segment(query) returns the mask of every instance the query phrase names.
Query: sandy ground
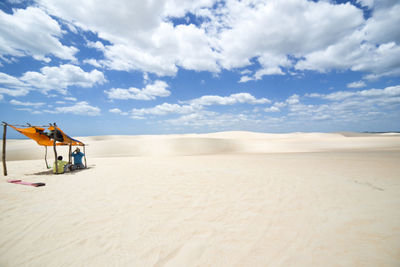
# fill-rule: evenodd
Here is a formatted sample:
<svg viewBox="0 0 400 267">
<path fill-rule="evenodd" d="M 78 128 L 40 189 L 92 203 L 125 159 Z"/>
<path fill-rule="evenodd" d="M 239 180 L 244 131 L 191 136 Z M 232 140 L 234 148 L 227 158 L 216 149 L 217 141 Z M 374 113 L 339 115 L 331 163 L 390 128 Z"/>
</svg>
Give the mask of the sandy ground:
<svg viewBox="0 0 400 267">
<path fill-rule="evenodd" d="M 240 132 L 227 132 L 203 135 L 136 136 L 105 136 L 79 138 L 87 143 L 88 169 L 60 175 L 48 174 L 44 161 L 44 150 L 31 140 L 11 140 L 7 141 L 8 177 L 2 176 L 0 183 L 0 266 L 400 266 L 400 135 L 394 134 L 311 133 L 267 134 Z M 6 179 L 21 179 L 32 182 L 45 182 L 47 186 L 38 188 L 7 183 Z M 60 153 L 66 157 L 67 149 L 59 149 Z M 48 157 L 49 163 L 53 156 L 50 148 Z"/>
</svg>

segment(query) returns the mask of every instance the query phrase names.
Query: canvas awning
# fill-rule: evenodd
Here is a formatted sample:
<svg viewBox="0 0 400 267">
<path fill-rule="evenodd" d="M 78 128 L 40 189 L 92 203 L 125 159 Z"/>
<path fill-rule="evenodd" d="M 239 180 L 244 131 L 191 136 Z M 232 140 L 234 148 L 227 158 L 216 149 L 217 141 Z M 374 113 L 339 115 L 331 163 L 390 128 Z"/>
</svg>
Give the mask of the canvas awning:
<svg viewBox="0 0 400 267">
<path fill-rule="evenodd" d="M 84 143 L 70 137 L 57 127 L 52 126 L 48 127 L 49 132 L 44 132 L 45 128 L 40 127 L 36 126 L 32 126 L 24 128 L 19 128 L 9 124 L 8 125 L 17 131 L 31 139 L 35 140 L 39 145 L 46 146 L 54 146 L 54 132 L 55 130 L 56 145 L 65 145 L 80 146 L 84 146 Z"/>
</svg>

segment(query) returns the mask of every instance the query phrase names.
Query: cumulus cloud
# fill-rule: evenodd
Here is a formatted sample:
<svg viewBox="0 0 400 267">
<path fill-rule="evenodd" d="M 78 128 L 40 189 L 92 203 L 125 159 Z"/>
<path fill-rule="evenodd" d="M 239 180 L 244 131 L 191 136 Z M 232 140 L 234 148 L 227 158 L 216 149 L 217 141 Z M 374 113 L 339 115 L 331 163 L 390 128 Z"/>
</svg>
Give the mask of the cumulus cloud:
<svg viewBox="0 0 400 267">
<path fill-rule="evenodd" d="M 232 113 L 222 114 L 217 112 L 205 111 L 201 111 L 193 113 L 187 115 L 183 115 L 177 118 L 173 119 L 169 119 L 164 122 L 167 124 L 177 126 L 189 126 L 195 128 L 202 128 L 207 127 L 213 129 L 221 129 L 221 127 L 245 127 L 249 125 L 256 126 L 254 125 L 258 124 L 262 121 L 245 114 L 230 114 Z"/>
<path fill-rule="evenodd" d="M 196 110 L 197 109 L 190 105 L 182 105 L 176 104 L 164 103 L 151 108 L 133 109 L 132 109 L 131 113 L 133 116 L 148 115 L 160 115 L 177 114 L 181 114 L 190 113 Z"/>
<path fill-rule="evenodd" d="M 156 74 L 160 76 L 176 74 L 179 68 L 198 71 L 218 72 L 222 69 L 232 70 L 257 64 L 259 68 L 241 77 L 240 82 L 262 79 L 266 75 L 283 75 L 297 71 L 312 70 L 323 72 L 339 69 L 366 72 L 365 79 L 377 79 L 384 76 L 400 75 L 399 59 L 400 55 L 400 34 L 397 28 L 400 23 L 400 5 L 397 1 L 387 0 L 378 1 L 368 0 L 357 0 L 358 4 L 371 10 L 371 16 L 366 19 L 363 15 L 363 10 L 350 2 L 339 4 L 332 1 L 312 1 L 302 0 L 238 1 L 234 0 L 222 1 L 211 0 L 191 1 L 173 0 L 151 1 L 107 1 L 102 5 L 89 1 L 67 0 L 37 0 L 37 6 L 24 9 L 16 9 L 12 15 L 1 12 L 2 23 L 0 45 L 0 54 L 18 56 L 31 55 L 40 60 L 51 60 L 45 55 L 52 55 L 64 59 L 74 59 L 76 48 L 63 45 L 60 41 L 63 35 L 60 25 L 47 14 L 59 17 L 70 29 L 78 27 L 84 31 L 91 31 L 107 42 L 88 41 L 87 46 L 102 52 L 105 59 L 83 59 L 84 63 L 116 70 L 137 70 Z M 185 19 L 186 23 L 175 25 L 171 18 Z"/>
<path fill-rule="evenodd" d="M 299 95 L 295 94 L 286 99 L 286 101 L 282 102 L 277 102 L 273 103 L 273 105 L 264 109 L 265 112 L 280 112 L 282 108 L 283 108 L 289 105 L 294 105 L 299 103 L 300 102 L 299 98 L 300 99 Z"/>
<path fill-rule="evenodd" d="M 239 93 L 237 94 L 232 94 L 229 96 L 224 97 L 215 95 L 207 95 L 188 101 L 191 105 L 198 106 L 222 105 L 232 105 L 240 103 L 253 104 L 253 105 L 257 104 L 261 104 L 270 103 L 270 100 L 263 98 L 258 99 L 248 93 Z"/>
<path fill-rule="evenodd" d="M 20 106 L 39 107 L 45 105 L 45 103 L 41 102 L 23 102 L 16 100 L 15 101 L 14 99 L 10 101 L 10 104 Z"/>
<path fill-rule="evenodd" d="M 203 108 L 207 106 L 220 105 L 249 104 L 253 105 L 269 103 L 270 100 L 263 98 L 258 99 L 248 93 L 239 93 L 224 97 L 213 95 L 206 95 L 199 98 L 194 99 L 187 101 L 181 101 L 180 104 L 176 104 L 164 103 L 151 108 L 134 109 L 130 112 L 135 116 L 152 115 L 186 114 L 197 113 L 200 111 L 204 112 Z"/>
<path fill-rule="evenodd" d="M 84 65 L 85 64 L 88 64 L 98 68 L 101 68 L 102 66 L 100 62 L 98 60 L 94 59 L 87 59 L 83 60 Z"/>
<path fill-rule="evenodd" d="M 369 89 L 350 92 L 348 91 L 341 91 L 329 94 L 306 94 L 305 98 L 316 98 L 326 101 L 319 104 L 308 104 L 300 102 L 288 106 L 289 111 L 288 116 L 298 121 L 331 121 L 337 124 L 339 122 L 341 123 L 366 121 L 374 119 L 379 121 L 383 118 L 388 118 L 396 107 L 400 106 L 400 86 L 391 86 L 383 89 Z"/>
<path fill-rule="evenodd" d="M 104 91 L 107 95 L 109 99 L 113 99 L 126 100 L 130 99 L 141 100 L 152 100 L 158 97 L 165 97 L 170 96 L 171 92 L 165 88 L 169 87 L 167 83 L 163 81 L 158 80 L 151 84 L 147 84 L 144 89 L 140 89 L 133 87 L 127 89 L 117 88 L 113 88 L 109 90 Z"/>
<path fill-rule="evenodd" d="M 79 50 L 71 46 L 66 46 L 61 43 L 59 39 L 62 38 L 63 32 L 59 24 L 41 9 L 34 7 L 29 7 L 25 9 L 15 9 L 13 14 L 8 14 L 0 10 L 0 59 L 7 55 L 20 57 L 26 55 L 31 56 L 37 60 L 41 60 L 46 62 L 50 62 L 49 54 L 59 58 L 67 60 L 75 60 L 74 54 Z"/>
<path fill-rule="evenodd" d="M 70 101 L 77 101 L 77 98 L 73 97 L 64 97 L 65 100 Z"/>
<path fill-rule="evenodd" d="M 72 106 L 58 107 L 55 108 L 54 112 L 57 113 L 66 113 L 78 115 L 98 116 L 100 115 L 100 109 L 97 107 L 89 105 L 89 103 L 85 101 L 81 101 Z"/>
<path fill-rule="evenodd" d="M 150 2 L 140 1 L 120 1 L 107 4 L 107 8 L 90 1 L 52 0 L 40 0 L 39 5 L 50 13 L 72 23 L 78 27 L 98 33 L 99 37 L 112 43 L 111 45 L 103 45 L 98 42 L 87 44 L 92 47 L 103 51 L 106 59 L 101 63 L 109 68 L 117 70 L 135 70 L 146 71 L 162 75 L 176 75 L 178 65 L 188 69 L 217 71 L 218 67 L 215 60 L 216 54 L 209 45 L 209 39 L 203 29 L 192 25 L 181 25 L 174 27 L 172 23 L 167 21 L 167 17 L 176 15 L 204 5 L 207 1 L 202 4 L 185 4 L 178 1 L 154 1 Z M 175 12 L 178 4 L 182 11 Z"/>
<path fill-rule="evenodd" d="M 46 92 L 52 90 L 57 90 L 62 93 L 66 93 L 66 88 L 72 86 L 87 87 L 91 87 L 96 84 L 101 84 L 106 81 L 102 72 L 95 70 L 88 72 L 83 71 L 80 67 L 73 65 L 65 64 L 58 67 L 43 67 L 40 72 L 34 72 L 30 71 L 25 73 L 20 79 L 25 82 L 37 88 L 41 88 L 42 92 Z"/>
<path fill-rule="evenodd" d="M 369 7 L 369 8 L 373 7 L 374 3 L 374 0 L 357 0 L 356 2 L 362 5 L 362 6 Z"/>
<path fill-rule="evenodd" d="M 211 129 L 228 129 L 244 127 L 267 129 L 281 129 L 283 123 L 287 127 L 295 125 L 299 127 L 306 125 L 310 126 L 315 125 L 325 125 L 326 128 L 357 122 L 358 125 L 363 122 L 374 120 L 380 122 L 384 118 L 388 119 L 396 108 L 400 106 L 400 86 L 391 86 L 383 89 L 370 89 L 355 91 L 343 91 L 327 94 L 308 94 L 301 96 L 295 94 L 290 96 L 285 100 L 279 102 L 275 102 L 270 106 L 266 108 L 258 108 L 251 113 L 245 112 L 237 114 L 233 114 L 228 112 L 220 113 L 211 109 L 211 105 L 228 105 L 232 103 L 223 98 L 208 97 L 208 96 L 197 98 L 194 102 L 188 101 L 177 104 L 173 104 L 165 103 L 151 108 L 133 109 L 130 114 L 132 118 L 143 119 L 150 115 L 176 115 L 178 116 L 159 121 L 159 123 L 176 127 L 182 126 L 195 128 L 200 127 Z M 115 114 L 122 111 L 116 110 Z M 261 110 L 265 111 L 264 116 Z M 318 99 L 317 103 L 314 99 Z"/>
<path fill-rule="evenodd" d="M 300 70 L 316 70 L 321 72 L 325 72 L 334 69 L 349 69 L 369 73 L 365 78 L 368 79 L 376 79 L 386 76 L 395 76 L 400 75 L 400 46 L 398 45 L 400 40 L 400 34 L 397 26 L 400 22 L 399 16 L 397 15 L 400 11 L 400 4 L 395 1 L 377 1 L 374 3 L 372 16 L 359 27 L 349 34 L 339 42 L 330 44 L 324 48 L 316 50 L 304 55 L 304 59 L 299 61 L 295 67 Z M 372 6 L 372 1 L 367 4 Z"/>
<path fill-rule="evenodd" d="M 107 42 L 88 42 L 87 46 L 104 53 L 104 59 L 100 60 L 88 59 L 83 62 L 97 67 L 102 66 L 110 69 L 127 71 L 136 70 L 156 74 L 160 76 L 176 74 L 179 68 L 191 70 L 218 72 L 222 69 L 232 70 L 258 64 L 259 68 L 241 77 L 240 82 L 262 79 L 266 75 L 283 75 L 297 71 L 312 70 L 323 72 L 338 69 L 366 72 L 365 79 L 371 79 L 400 74 L 399 59 L 399 46 L 400 34 L 398 30 L 400 5 L 394 1 L 359 0 L 358 4 L 371 8 L 371 15 L 368 19 L 364 18 L 362 9 L 350 3 L 338 4 L 332 1 L 312 1 L 302 0 L 238 1 L 234 0 L 222 1 L 211 0 L 193 1 L 172 0 L 152 1 L 132 1 L 124 0 L 105 4 L 108 8 L 91 1 L 65 0 L 38 0 L 39 7 L 73 25 L 87 31 L 91 31 Z M 186 23 L 177 25 L 172 23 L 171 18 L 185 19 Z"/>
<path fill-rule="evenodd" d="M 227 1 L 225 8 L 224 16 L 218 16 L 220 25 L 229 25 L 229 29 L 222 30 L 218 37 L 218 42 L 222 55 L 221 63 L 226 68 L 243 67 L 249 65 L 252 58 L 256 58 L 263 67 L 260 74 L 282 74 L 282 68 L 292 65 L 286 55 L 292 55 L 300 57 L 307 53 L 324 48 L 339 41 L 360 26 L 363 21 L 362 11 L 349 4 L 341 5 L 334 5 L 327 2 L 299 1 L 262 1 L 258 2 L 242 1 Z M 215 27 L 212 20 L 210 26 Z"/>
<path fill-rule="evenodd" d="M 334 93 L 328 94 L 310 94 L 306 96 L 317 98 L 325 99 L 334 101 L 338 101 L 357 97 L 362 98 L 374 98 L 372 100 L 377 102 L 383 100 L 390 101 L 392 97 L 396 101 L 398 101 L 397 97 L 400 97 L 400 86 L 392 86 L 382 89 L 369 89 L 351 92 L 347 91 L 339 91 Z"/>
<path fill-rule="evenodd" d="M 217 0 L 199 0 L 195 1 L 179 0 L 170 0 L 165 2 L 164 15 L 166 16 L 179 17 L 183 17 L 189 12 L 196 14 L 200 12 L 205 8 L 209 8 L 212 7 Z"/>
<path fill-rule="evenodd" d="M 76 65 L 65 64 L 58 67 L 44 67 L 40 69 L 40 72 L 36 72 L 30 71 L 26 72 L 19 78 L 14 77 L 0 72 L 0 93 L 7 94 L 13 96 L 22 96 L 27 94 L 32 90 L 36 90 L 46 94 L 50 91 L 54 90 L 63 94 L 67 94 L 67 88 L 71 86 L 87 87 L 91 87 L 97 84 L 101 84 L 106 81 L 103 73 L 97 70 L 93 70 L 90 72 L 86 72 Z"/>
<path fill-rule="evenodd" d="M 28 94 L 30 90 L 30 86 L 22 81 L 19 80 L 19 79 L 12 76 L 4 73 L 0 73 L 0 93 L 10 95 L 15 97 L 20 96 L 24 96 Z"/>
<path fill-rule="evenodd" d="M 280 110 L 280 108 L 278 106 L 274 105 L 273 106 L 265 108 L 264 111 L 267 112 L 279 112 Z"/>
<path fill-rule="evenodd" d="M 118 108 L 112 108 L 114 109 L 110 109 L 109 112 L 111 113 L 123 115 L 126 115 L 130 114 L 128 112 L 124 112 Z"/>
<path fill-rule="evenodd" d="M 347 87 L 350 88 L 361 88 L 366 86 L 365 82 L 363 81 L 357 81 L 355 82 L 354 82 L 347 84 Z"/>
</svg>

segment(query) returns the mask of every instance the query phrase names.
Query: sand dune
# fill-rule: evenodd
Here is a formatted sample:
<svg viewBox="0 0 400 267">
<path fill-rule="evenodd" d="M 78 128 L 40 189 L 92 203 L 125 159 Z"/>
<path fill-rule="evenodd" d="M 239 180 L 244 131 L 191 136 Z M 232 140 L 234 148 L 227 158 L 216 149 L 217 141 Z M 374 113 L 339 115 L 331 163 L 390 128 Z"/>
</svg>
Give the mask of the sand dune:
<svg viewBox="0 0 400 267">
<path fill-rule="evenodd" d="M 94 158 L 101 157 L 156 156 L 173 156 L 215 154 L 244 153 L 281 153 L 304 152 L 317 152 L 337 150 L 345 151 L 350 150 L 364 151 L 375 150 L 400 150 L 399 134 L 386 135 L 382 134 L 333 133 L 302 133 L 280 134 L 270 134 L 247 132 L 222 132 L 223 133 L 175 135 L 108 136 L 81 137 L 77 138 L 88 144 L 87 154 Z M 30 140 L 7 140 L 7 160 L 11 161 L 15 160 L 44 159 L 45 149 Z M 57 147 L 61 155 L 67 155 L 68 147 Z M 53 157 L 53 147 L 48 147 L 48 159 Z"/>
<path fill-rule="evenodd" d="M 79 138 L 87 143 L 88 169 L 62 175 L 52 175 L 47 172 L 43 160 L 44 150 L 29 140 L 8 140 L 7 147 L 9 177 L 1 178 L 0 189 L 0 266 L 400 266 L 400 135 L 369 134 L 360 136 L 340 133 L 325 134 L 317 133 L 269 134 L 242 132 L 226 132 L 200 135 L 126 136 L 100 136 Z M 5 179 L 21 179 L 34 182 L 45 182 L 47 186 L 38 188 L 7 183 Z M 60 154 L 67 155 L 67 148 L 60 149 Z M 52 157 L 50 148 L 48 158 Z"/>
</svg>

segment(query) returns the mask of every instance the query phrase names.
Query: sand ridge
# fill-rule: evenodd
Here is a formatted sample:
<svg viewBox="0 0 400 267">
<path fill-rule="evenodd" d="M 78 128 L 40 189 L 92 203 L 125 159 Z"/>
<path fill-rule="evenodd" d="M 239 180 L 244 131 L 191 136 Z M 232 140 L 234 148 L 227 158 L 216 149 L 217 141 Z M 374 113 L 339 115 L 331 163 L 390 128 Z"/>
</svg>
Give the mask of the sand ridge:
<svg viewBox="0 0 400 267">
<path fill-rule="evenodd" d="M 87 153 L 91 157 L 157 156 L 173 156 L 241 153 L 282 153 L 305 152 L 316 152 L 338 150 L 344 151 L 349 150 L 365 151 L 372 150 L 400 150 L 400 134 L 393 134 L 389 135 L 379 134 L 335 133 L 306 133 L 272 134 L 236 131 L 234 132 L 226 132 L 205 134 L 159 135 L 121 136 L 116 135 L 87 137 L 78 137 L 78 139 L 88 144 Z M 38 146 L 33 140 L 7 140 L 7 160 L 44 159 L 44 148 Z M 57 147 L 61 154 L 67 155 L 68 147 Z M 48 147 L 48 157 L 53 158 L 53 149 Z"/>
</svg>

